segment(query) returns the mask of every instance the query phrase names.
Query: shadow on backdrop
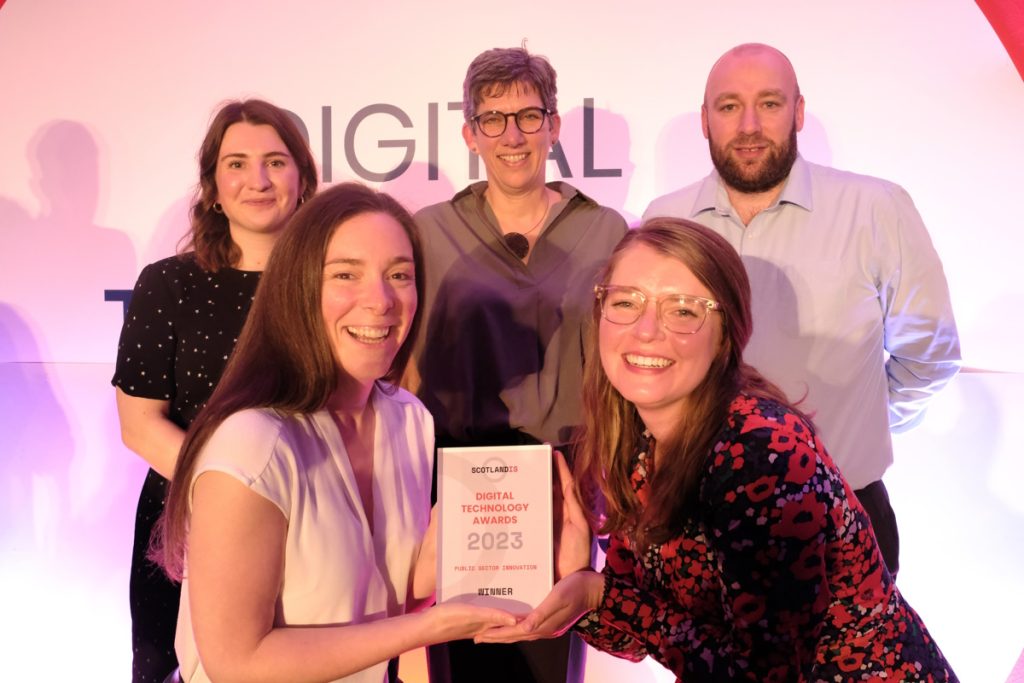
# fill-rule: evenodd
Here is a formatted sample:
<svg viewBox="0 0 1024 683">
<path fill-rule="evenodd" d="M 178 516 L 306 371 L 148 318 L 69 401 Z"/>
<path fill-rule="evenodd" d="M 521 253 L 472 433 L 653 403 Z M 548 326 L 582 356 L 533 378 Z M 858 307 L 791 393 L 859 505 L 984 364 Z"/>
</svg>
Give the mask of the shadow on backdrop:
<svg viewBox="0 0 1024 683">
<path fill-rule="evenodd" d="M 31 186 L 39 202 L 35 218 L 27 214 L 12 222 L 1 216 L 0 235 L 7 247 L 0 265 L 0 290 L 21 315 L 39 342 L 33 353 L 6 359 L 28 362 L 113 362 L 121 318 L 121 305 L 105 301 L 104 290 L 130 287 L 134 281 L 136 266 L 133 244 L 124 232 L 94 224 L 101 193 L 100 150 L 92 133 L 81 123 L 59 119 L 43 125 L 30 140 L 28 152 Z"/>
<path fill-rule="evenodd" d="M 436 169 L 438 180 L 429 180 L 430 164 L 422 162 L 412 162 L 403 174 L 394 179 L 381 184 L 380 189 L 397 199 L 409 212 L 414 214 L 419 210 L 427 206 L 449 200 L 454 195 L 455 190 L 451 182 L 440 169 Z"/>
<path fill-rule="evenodd" d="M 0 450 L 0 557 L 36 560 L 44 557 L 50 559 L 65 552 L 61 542 L 67 534 L 62 527 L 68 522 L 69 471 L 75 452 L 75 445 L 68 419 L 47 374 L 46 364 L 30 362 L 1 362 L 0 370 L 0 424 L 3 428 L 3 446 Z M 26 356 L 37 355 L 34 337 L 28 325 L 11 306 L 0 302 L 0 350 L 6 355 L 14 350 Z"/>
<path fill-rule="evenodd" d="M 629 126 L 625 117 L 609 110 L 584 106 L 574 108 L 563 114 L 559 141 L 573 177 L 564 177 L 566 181 L 602 205 L 617 210 L 631 227 L 640 217 L 625 210 L 635 166 L 631 159 L 631 142 Z"/>
</svg>

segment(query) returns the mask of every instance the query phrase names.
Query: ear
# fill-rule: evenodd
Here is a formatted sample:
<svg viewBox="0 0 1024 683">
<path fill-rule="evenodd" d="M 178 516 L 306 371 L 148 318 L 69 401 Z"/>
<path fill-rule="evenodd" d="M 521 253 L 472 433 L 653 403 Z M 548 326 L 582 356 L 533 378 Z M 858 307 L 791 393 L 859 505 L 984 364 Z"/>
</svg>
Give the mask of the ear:
<svg viewBox="0 0 1024 683">
<path fill-rule="evenodd" d="M 709 135 L 708 114 L 706 104 L 702 104 L 701 109 L 701 122 L 702 132 L 705 139 L 709 139 Z"/>
<path fill-rule="evenodd" d="M 463 138 L 468 148 L 474 153 L 479 154 L 475 136 L 472 125 L 468 122 L 464 122 L 462 129 Z"/>
<path fill-rule="evenodd" d="M 804 119 L 805 101 L 803 95 L 800 95 L 797 100 L 795 111 L 795 125 L 797 132 L 801 131 L 804 124 Z"/>
<path fill-rule="evenodd" d="M 549 117 L 550 124 L 551 142 L 552 146 L 558 142 L 560 131 L 561 119 L 559 114 L 555 113 Z"/>
</svg>

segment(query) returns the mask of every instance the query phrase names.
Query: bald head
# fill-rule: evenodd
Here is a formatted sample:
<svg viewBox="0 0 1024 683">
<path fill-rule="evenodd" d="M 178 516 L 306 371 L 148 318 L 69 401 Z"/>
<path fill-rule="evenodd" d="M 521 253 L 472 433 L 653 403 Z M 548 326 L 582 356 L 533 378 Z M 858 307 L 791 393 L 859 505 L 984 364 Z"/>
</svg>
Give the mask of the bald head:
<svg viewBox="0 0 1024 683">
<path fill-rule="evenodd" d="M 786 56 L 776 49 L 766 45 L 750 43 L 738 46 L 727 52 L 714 64 L 708 77 L 701 113 L 702 130 L 709 143 L 712 160 L 726 186 L 739 193 L 756 194 L 779 192 L 797 157 L 797 133 L 803 126 L 804 104 L 792 65 Z"/>
<path fill-rule="evenodd" d="M 771 46 L 759 43 L 746 43 L 734 47 L 721 56 L 712 67 L 707 80 L 704 97 L 704 107 L 709 106 L 714 98 L 719 96 L 739 79 L 755 86 L 781 88 L 786 96 L 796 101 L 800 96 L 796 74 L 791 62 L 782 52 Z"/>
</svg>

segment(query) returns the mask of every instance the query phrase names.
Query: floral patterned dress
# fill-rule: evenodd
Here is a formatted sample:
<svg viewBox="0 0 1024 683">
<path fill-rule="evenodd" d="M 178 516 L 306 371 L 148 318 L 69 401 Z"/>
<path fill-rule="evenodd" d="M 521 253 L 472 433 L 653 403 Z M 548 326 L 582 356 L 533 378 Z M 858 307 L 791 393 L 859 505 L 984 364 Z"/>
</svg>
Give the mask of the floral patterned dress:
<svg viewBox="0 0 1024 683">
<path fill-rule="evenodd" d="M 649 654 L 676 674 L 679 681 L 954 681 L 958 680 L 918 616 L 900 594 L 884 566 L 866 514 L 806 421 L 790 409 L 772 400 L 741 395 L 732 402 L 728 418 L 707 461 L 695 513 L 680 536 L 640 554 L 628 538 L 612 535 L 605 569 L 607 590 L 601 607 L 575 625 L 586 641 L 599 649 L 636 662 Z M 648 458 L 645 451 L 635 457 L 632 481 L 641 502 L 647 499 Z"/>
</svg>

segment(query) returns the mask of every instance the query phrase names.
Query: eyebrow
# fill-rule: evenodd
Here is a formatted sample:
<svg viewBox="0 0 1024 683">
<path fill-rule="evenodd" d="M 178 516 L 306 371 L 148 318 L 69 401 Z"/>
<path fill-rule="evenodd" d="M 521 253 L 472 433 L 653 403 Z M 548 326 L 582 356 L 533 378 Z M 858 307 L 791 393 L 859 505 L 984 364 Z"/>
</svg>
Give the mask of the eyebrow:
<svg viewBox="0 0 1024 683">
<path fill-rule="evenodd" d="M 775 97 L 788 102 L 788 98 L 782 89 L 773 88 L 758 91 L 756 96 L 758 100 L 765 97 Z M 740 97 L 739 93 L 735 92 L 727 92 L 719 94 L 714 100 L 714 103 L 717 104 L 725 100 L 732 99 L 739 99 Z"/>
<path fill-rule="evenodd" d="M 364 259 L 342 257 L 325 261 L 324 265 L 364 265 L 365 263 Z M 388 267 L 398 264 L 414 264 L 414 260 L 412 257 L 402 256 L 396 256 L 390 260 L 387 264 Z"/>
<path fill-rule="evenodd" d="M 242 152 L 233 152 L 222 155 L 219 159 L 224 160 L 230 158 L 248 158 L 252 155 Z M 273 151 L 262 155 L 262 158 L 282 157 L 291 158 L 291 154 L 284 151 Z"/>
</svg>

